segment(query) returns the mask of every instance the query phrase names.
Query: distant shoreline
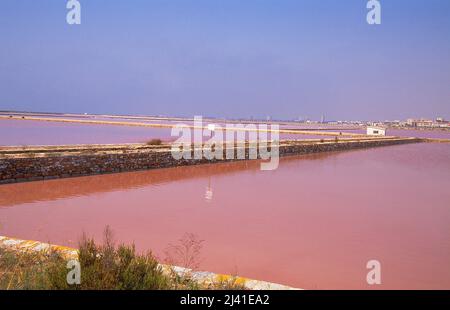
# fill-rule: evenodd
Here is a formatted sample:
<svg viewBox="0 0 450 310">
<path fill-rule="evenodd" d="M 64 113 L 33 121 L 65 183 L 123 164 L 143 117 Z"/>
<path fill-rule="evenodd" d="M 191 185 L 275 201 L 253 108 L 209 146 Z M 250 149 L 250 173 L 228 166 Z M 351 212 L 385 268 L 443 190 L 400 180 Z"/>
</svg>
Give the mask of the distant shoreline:
<svg viewBox="0 0 450 310">
<path fill-rule="evenodd" d="M 408 130 L 413 130 L 430 131 L 449 131 L 450 133 L 450 128 L 434 127 L 430 128 L 424 127 L 401 127 L 389 126 L 388 129 Z"/>
<path fill-rule="evenodd" d="M 48 112 L 11 111 L 0 110 L 0 119 L 4 119 L 11 115 L 13 119 L 17 119 L 22 116 L 37 117 L 35 120 L 39 120 L 39 116 L 56 117 L 69 117 L 91 119 L 98 117 L 127 120 L 137 120 L 184 121 L 189 122 L 194 121 L 194 117 L 189 117 L 146 115 L 124 115 L 102 114 L 90 114 L 70 113 Z M 222 122 L 248 124 L 248 123 L 261 124 L 297 125 L 319 125 L 328 127 L 330 128 L 322 128 L 322 130 L 328 130 L 336 128 L 336 130 L 352 130 L 363 129 L 369 125 L 355 124 L 350 121 L 343 121 L 343 124 L 335 124 L 315 122 L 310 123 L 304 122 L 284 120 L 269 120 L 265 121 L 261 119 L 230 119 L 215 117 L 204 117 L 203 120 L 213 122 Z M 399 126 L 385 125 L 388 129 L 409 130 L 432 131 L 441 131 L 450 132 L 450 128 L 436 127 L 407 127 Z M 338 128 L 343 126 L 349 126 L 348 129 Z M 166 127 L 164 126 L 153 126 L 156 127 Z M 310 130 L 308 127 L 303 130 Z"/>
</svg>

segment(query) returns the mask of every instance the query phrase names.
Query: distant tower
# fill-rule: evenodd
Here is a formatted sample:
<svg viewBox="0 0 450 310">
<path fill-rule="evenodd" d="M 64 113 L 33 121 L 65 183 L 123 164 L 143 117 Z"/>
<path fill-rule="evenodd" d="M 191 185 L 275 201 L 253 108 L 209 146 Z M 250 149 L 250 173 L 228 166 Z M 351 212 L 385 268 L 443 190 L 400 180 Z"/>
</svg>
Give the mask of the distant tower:
<svg viewBox="0 0 450 310">
<path fill-rule="evenodd" d="M 321 123 L 324 123 L 325 122 L 325 118 L 323 114 L 322 113 L 321 119 Z"/>
</svg>

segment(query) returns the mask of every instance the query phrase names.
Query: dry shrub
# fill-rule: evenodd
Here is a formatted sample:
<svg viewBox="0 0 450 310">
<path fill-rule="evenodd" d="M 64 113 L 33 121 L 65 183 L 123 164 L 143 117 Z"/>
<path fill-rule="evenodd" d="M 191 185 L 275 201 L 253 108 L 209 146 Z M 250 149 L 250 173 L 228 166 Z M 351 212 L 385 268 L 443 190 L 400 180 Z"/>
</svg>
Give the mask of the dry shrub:
<svg viewBox="0 0 450 310">
<path fill-rule="evenodd" d="M 162 140 L 160 139 L 152 139 L 148 141 L 145 143 L 148 145 L 160 145 L 162 144 Z"/>
<path fill-rule="evenodd" d="M 195 234 L 191 233 L 185 233 L 178 241 L 176 244 L 169 244 L 165 251 L 166 258 L 165 260 L 167 264 L 180 266 L 194 270 L 198 269 L 201 261 L 200 256 L 201 249 L 202 249 L 204 240 L 199 239 Z"/>
<path fill-rule="evenodd" d="M 244 289 L 243 285 L 237 277 L 227 277 L 215 283 L 207 285 L 200 284 L 192 279 L 190 274 L 181 275 L 173 271 L 168 273 L 164 271 L 151 252 L 141 255 L 136 253 L 134 244 L 130 245 L 115 245 L 113 233 L 110 228 L 105 227 L 103 244 L 97 245 L 95 241 L 84 234 L 79 243 L 78 258 L 81 269 L 81 283 L 71 285 L 67 284 L 67 260 L 55 251 L 29 252 L 22 252 L 4 249 L 0 248 L 0 289 L 43 289 L 47 290 L 62 289 L 117 290 L 193 289 Z M 203 241 L 193 234 L 186 234 L 174 245 L 169 245 L 166 252 L 172 264 L 176 263 L 190 269 L 196 269 L 200 262 L 199 257 Z"/>
</svg>

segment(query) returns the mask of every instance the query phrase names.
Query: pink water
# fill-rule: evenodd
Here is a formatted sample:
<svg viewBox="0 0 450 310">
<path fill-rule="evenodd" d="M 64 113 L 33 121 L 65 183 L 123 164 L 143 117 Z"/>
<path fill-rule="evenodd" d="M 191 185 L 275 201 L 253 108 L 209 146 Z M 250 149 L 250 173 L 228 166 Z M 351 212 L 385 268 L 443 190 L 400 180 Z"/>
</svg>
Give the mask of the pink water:
<svg viewBox="0 0 450 310">
<path fill-rule="evenodd" d="M 386 136 L 412 137 L 423 138 L 433 138 L 446 139 L 450 139 L 450 130 L 428 130 L 408 129 L 386 129 Z M 366 134 L 366 130 L 349 130 L 344 132 L 346 132 L 362 134 Z"/>
<path fill-rule="evenodd" d="M 85 124 L 53 122 L 34 121 L 28 120 L 0 120 L 0 146 L 11 145 L 19 146 L 34 145 L 84 144 L 121 143 L 140 143 L 148 141 L 154 138 L 159 138 L 164 141 L 175 141 L 177 137 L 171 137 L 171 128 L 141 127 L 113 125 Z M 387 135 L 395 136 L 450 139 L 450 131 L 406 130 L 401 130 L 389 129 Z M 293 139 L 297 140 L 306 139 L 332 139 L 333 137 L 320 135 L 280 134 L 279 139 Z M 119 119 L 113 119 L 97 117 L 93 120 L 121 121 L 149 123 L 173 124 L 174 125 L 180 122 L 174 121 L 155 121 Z M 354 133 L 365 134 L 365 130 L 340 130 L 343 134 L 348 133 Z M 284 125 L 279 128 L 295 129 L 295 126 Z M 191 126 L 193 122 L 181 122 Z M 76 119 L 85 119 L 78 116 Z M 207 126 L 207 121 L 202 125 Z M 315 128 L 312 124 L 310 128 Z M 303 130 L 308 130 L 302 127 Z M 205 140 L 209 138 L 204 137 Z"/>
<path fill-rule="evenodd" d="M 171 137 L 171 128 L 143 127 L 131 126 L 92 124 L 84 124 L 40 121 L 24 120 L 0 120 L 0 146 L 14 145 L 15 146 L 40 145 L 82 144 L 99 144 L 122 143 L 142 143 L 150 140 L 154 138 L 159 138 L 164 141 L 175 141 L 177 137 Z M 280 139 L 319 139 L 324 136 L 312 135 L 280 134 Z M 162 121 L 158 123 L 175 125 L 177 122 Z M 193 123 L 186 122 L 187 126 Z M 111 120 L 119 122 L 121 120 Z M 205 141 L 209 137 L 204 137 Z M 205 127 L 208 124 L 204 123 Z"/>
<path fill-rule="evenodd" d="M 163 140 L 172 140 L 170 128 L 135 127 L 129 126 L 97 125 L 38 121 L 24 120 L 0 120 L 0 145 L 13 145 L 17 146 L 36 145 L 84 144 L 134 143 L 137 143 L 149 141 L 153 138 L 160 138 Z"/>
<path fill-rule="evenodd" d="M 282 159 L 279 168 L 273 171 L 259 171 L 259 162 L 242 162 L 164 169 L 148 171 L 16 184 L 0 185 L 0 235 L 45 241 L 74 247 L 83 231 L 101 240 L 102 229 L 110 224 L 119 242 L 134 242 L 139 250 L 151 249 L 162 259 L 168 244 L 174 243 L 187 232 L 193 233 L 204 240 L 200 269 L 222 273 L 236 273 L 243 276 L 309 289 L 450 289 L 450 144 L 422 143 L 325 154 L 319 154 Z M 381 262 L 382 285 L 373 287 L 366 284 L 366 263 L 373 258 Z M 212 191 L 212 199 L 205 199 L 206 190 Z"/>
<path fill-rule="evenodd" d="M 391 129 L 386 133 L 389 135 L 405 137 L 431 138 L 435 138 L 450 139 L 450 130 L 409 130 L 395 129 Z"/>
</svg>

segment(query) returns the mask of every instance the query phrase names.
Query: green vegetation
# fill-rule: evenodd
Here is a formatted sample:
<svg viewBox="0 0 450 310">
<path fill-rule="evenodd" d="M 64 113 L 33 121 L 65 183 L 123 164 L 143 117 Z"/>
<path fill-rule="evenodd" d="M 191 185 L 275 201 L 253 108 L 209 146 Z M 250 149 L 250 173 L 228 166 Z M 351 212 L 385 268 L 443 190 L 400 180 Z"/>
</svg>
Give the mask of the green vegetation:
<svg viewBox="0 0 450 310">
<path fill-rule="evenodd" d="M 78 259 L 81 269 L 81 284 L 68 285 L 66 278 L 69 271 L 67 267 L 67 260 L 55 251 L 29 252 L 23 252 L 8 250 L 0 248 L 0 289 L 71 289 L 92 290 L 96 289 L 103 290 L 130 290 L 193 289 L 245 289 L 234 277 L 212 284 L 199 284 L 191 279 L 190 275 L 181 276 L 169 268 L 165 270 L 158 263 L 151 252 L 141 255 L 137 254 L 134 246 L 120 245 L 116 247 L 112 241 L 112 235 L 108 227 L 105 231 L 105 239 L 103 245 L 98 245 L 91 239 L 83 237 L 79 244 Z"/>
<path fill-rule="evenodd" d="M 65 267 L 65 261 L 56 253 L 20 253 L 7 250 L 0 248 L 0 289 L 38 289 L 53 288 L 50 284 L 50 276 L 49 271 L 53 269 L 56 266 L 60 265 Z"/>
</svg>

